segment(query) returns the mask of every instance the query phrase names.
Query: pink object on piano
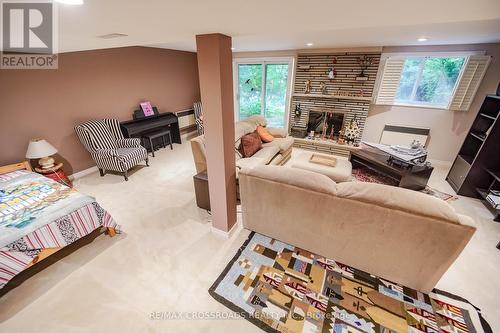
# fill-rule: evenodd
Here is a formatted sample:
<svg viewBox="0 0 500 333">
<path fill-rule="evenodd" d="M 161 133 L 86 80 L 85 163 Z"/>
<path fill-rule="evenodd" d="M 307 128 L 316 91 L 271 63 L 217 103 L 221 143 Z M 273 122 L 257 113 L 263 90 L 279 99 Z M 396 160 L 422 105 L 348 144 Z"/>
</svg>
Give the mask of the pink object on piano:
<svg viewBox="0 0 500 333">
<path fill-rule="evenodd" d="M 148 100 L 147 102 L 144 102 L 140 103 L 141 108 L 143 112 L 146 117 L 154 115 L 154 112 L 151 104 Z"/>
</svg>

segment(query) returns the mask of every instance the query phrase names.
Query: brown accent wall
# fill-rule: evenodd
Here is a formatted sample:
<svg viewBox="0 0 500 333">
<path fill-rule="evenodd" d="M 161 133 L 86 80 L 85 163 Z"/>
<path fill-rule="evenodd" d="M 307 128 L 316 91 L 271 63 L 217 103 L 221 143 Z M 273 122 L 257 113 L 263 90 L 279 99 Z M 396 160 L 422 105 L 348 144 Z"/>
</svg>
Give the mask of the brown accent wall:
<svg viewBox="0 0 500 333">
<path fill-rule="evenodd" d="M 143 47 L 118 48 L 59 54 L 59 70 L 0 70 L 0 165 L 23 161 L 29 139 L 37 137 L 46 139 L 59 150 L 58 159 L 65 161 L 65 171 L 69 174 L 89 168 L 95 164 L 79 141 L 74 131 L 74 126 L 87 120 L 107 117 L 122 120 L 131 119 L 133 110 L 137 109 L 140 101 L 149 100 L 163 112 L 180 110 L 192 107 L 193 102 L 200 100 L 198 72 L 196 53 Z"/>
</svg>

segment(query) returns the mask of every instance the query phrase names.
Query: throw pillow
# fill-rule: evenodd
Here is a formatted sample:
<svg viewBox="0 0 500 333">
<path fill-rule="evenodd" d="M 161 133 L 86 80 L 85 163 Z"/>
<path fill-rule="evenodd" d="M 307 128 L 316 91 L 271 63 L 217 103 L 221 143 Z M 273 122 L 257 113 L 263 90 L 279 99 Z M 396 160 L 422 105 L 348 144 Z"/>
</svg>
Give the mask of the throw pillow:
<svg viewBox="0 0 500 333">
<path fill-rule="evenodd" d="M 274 137 L 269 133 L 267 129 L 261 126 L 257 126 L 256 132 L 257 132 L 263 142 L 268 143 L 273 141 L 274 139 Z"/>
<path fill-rule="evenodd" d="M 256 152 L 262 148 L 262 142 L 260 137 L 257 132 L 252 132 L 254 133 L 247 134 L 241 137 L 241 145 L 240 149 L 242 153 L 243 157 L 249 157 L 253 156 Z"/>
</svg>

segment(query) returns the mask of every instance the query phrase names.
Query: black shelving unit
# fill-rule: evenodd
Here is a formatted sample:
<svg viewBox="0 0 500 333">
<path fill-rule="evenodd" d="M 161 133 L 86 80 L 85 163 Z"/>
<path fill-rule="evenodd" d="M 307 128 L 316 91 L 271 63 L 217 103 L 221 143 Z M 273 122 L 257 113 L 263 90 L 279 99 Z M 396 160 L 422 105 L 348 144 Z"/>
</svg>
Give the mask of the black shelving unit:
<svg viewBox="0 0 500 333">
<path fill-rule="evenodd" d="M 447 181 L 458 194 L 481 199 L 485 205 L 495 215 L 495 221 L 500 222 L 500 209 L 495 209 L 485 198 L 491 190 L 500 190 L 500 96 L 487 95 L 467 135 L 447 177 Z"/>
</svg>

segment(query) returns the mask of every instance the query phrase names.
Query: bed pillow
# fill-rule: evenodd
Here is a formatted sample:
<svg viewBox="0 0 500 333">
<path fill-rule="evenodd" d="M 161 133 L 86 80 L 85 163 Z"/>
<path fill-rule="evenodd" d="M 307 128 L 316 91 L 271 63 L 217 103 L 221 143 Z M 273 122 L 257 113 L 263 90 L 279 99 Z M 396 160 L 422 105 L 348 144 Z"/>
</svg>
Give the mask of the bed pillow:
<svg viewBox="0 0 500 333">
<path fill-rule="evenodd" d="M 254 133 L 247 134 L 241 137 L 241 145 L 240 150 L 244 158 L 249 157 L 253 156 L 257 151 L 259 151 L 262 147 L 262 142 L 260 137 L 258 133 L 256 132 L 252 132 Z"/>
</svg>

